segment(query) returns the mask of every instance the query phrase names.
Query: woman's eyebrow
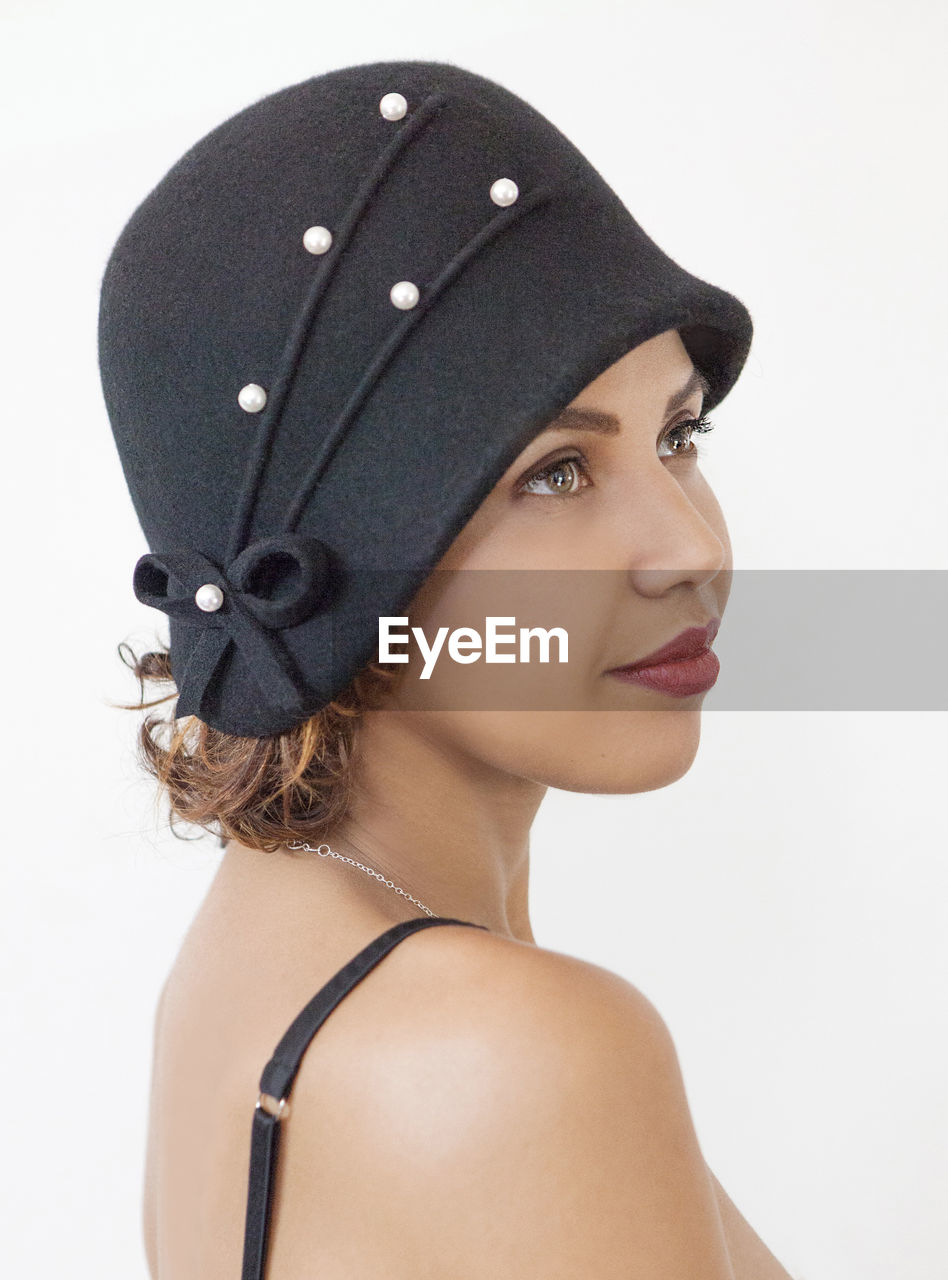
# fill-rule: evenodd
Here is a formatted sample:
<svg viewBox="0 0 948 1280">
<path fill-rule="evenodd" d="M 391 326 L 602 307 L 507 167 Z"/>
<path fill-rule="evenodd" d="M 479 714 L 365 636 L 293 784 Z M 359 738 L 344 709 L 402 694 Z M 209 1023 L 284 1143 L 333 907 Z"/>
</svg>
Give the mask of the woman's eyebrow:
<svg viewBox="0 0 948 1280">
<path fill-rule="evenodd" d="M 666 407 L 666 414 L 670 414 L 686 402 L 695 390 L 700 390 L 704 399 L 710 394 L 710 384 L 702 372 L 697 368 L 693 368 L 689 378 L 682 388 L 671 396 Z"/>
<path fill-rule="evenodd" d="M 621 421 L 615 413 L 577 406 L 567 406 L 552 420 L 544 430 L 592 431 L 610 435 L 617 434 L 621 429 Z M 673 412 L 688 400 L 695 390 L 700 390 L 705 398 L 711 389 L 708 380 L 698 369 L 694 368 L 687 382 L 669 398 L 665 411 L 667 415 Z"/>
<path fill-rule="evenodd" d="M 558 430 L 581 431 L 593 431 L 605 434 L 617 434 L 621 429 L 620 419 L 614 413 L 575 406 L 567 406 L 543 430 L 548 431 Z"/>
</svg>

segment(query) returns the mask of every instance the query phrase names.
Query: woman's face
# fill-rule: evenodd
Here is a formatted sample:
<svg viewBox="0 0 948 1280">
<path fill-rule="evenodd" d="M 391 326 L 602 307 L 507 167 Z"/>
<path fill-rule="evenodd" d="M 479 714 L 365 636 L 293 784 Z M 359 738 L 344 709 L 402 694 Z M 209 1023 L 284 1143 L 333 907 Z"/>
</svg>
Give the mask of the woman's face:
<svg viewBox="0 0 948 1280">
<path fill-rule="evenodd" d="M 556 640 L 551 641 L 548 662 L 539 662 L 536 641 L 527 662 L 486 663 L 484 655 L 467 664 L 451 659 L 447 641 L 422 681 L 425 657 L 414 639 L 408 647 L 410 658 L 387 705 L 408 712 L 411 729 L 485 765 L 568 791 L 625 793 L 665 786 L 687 772 L 697 750 L 702 692 L 677 696 L 618 679 L 608 670 L 641 660 L 688 628 L 720 620 L 730 591 L 732 555 L 724 517 L 696 462 L 700 439 L 689 424 L 701 416 L 703 388 L 694 385 L 683 400 L 679 394 L 693 378 L 694 366 L 676 330 L 668 330 L 630 351 L 580 392 L 569 409 L 596 411 L 592 419 L 569 413 L 530 442 L 462 530 L 409 606 L 410 621 L 432 646 L 440 628 L 472 627 L 486 640 L 488 615 L 505 619 L 499 630 L 517 636 L 521 627 L 563 628 L 568 637 L 568 661 L 561 664 Z M 517 656 L 520 644 L 505 643 L 496 652 Z"/>
</svg>

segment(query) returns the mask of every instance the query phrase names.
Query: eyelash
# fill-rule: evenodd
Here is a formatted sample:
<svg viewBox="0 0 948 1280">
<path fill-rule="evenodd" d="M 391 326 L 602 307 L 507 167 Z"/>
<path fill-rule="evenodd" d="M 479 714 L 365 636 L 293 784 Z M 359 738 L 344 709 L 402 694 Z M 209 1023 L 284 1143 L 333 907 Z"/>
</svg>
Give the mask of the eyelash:
<svg viewBox="0 0 948 1280">
<path fill-rule="evenodd" d="M 520 486 L 521 490 L 527 485 L 537 480 L 544 479 L 557 469 L 569 463 L 578 463 L 583 467 L 584 473 L 588 477 L 588 467 L 582 454 L 574 452 L 556 458 L 537 471 L 527 476 Z M 681 421 L 667 431 L 663 437 L 663 441 L 683 430 L 690 429 L 689 444 L 693 435 L 707 433 L 714 429 L 714 423 L 703 414 L 697 418 L 692 417 Z M 696 446 L 694 449 L 680 452 L 670 456 L 698 457 L 699 452 Z M 528 494 L 528 496 L 548 496 L 569 497 L 574 495 L 570 493 L 548 495 L 544 494 Z"/>
</svg>

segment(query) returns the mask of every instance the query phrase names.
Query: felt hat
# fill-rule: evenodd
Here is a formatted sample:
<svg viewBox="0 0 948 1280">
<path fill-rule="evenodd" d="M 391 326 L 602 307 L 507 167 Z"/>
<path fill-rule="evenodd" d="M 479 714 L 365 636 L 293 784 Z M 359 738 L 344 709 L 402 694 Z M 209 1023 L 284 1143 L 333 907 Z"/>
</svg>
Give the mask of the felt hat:
<svg viewBox="0 0 948 1280">
<path fill-rule="evenodd" d="M 373 62 L 331 70 L 265 96 L 216 126 L 178 160 L 131 214 L 108 258 L 101 284 L 97 348 L 104 399 L 130 494 L 150 551 L 133 566 L 132 583 L 137 599 L 168 614 L 177 716 L 194 715 L 225 733 L 257 737 L 283 732 L 322 709 L 377 652 L 379 617 L 399 615 L 468 519 L 521 451 L 584 387 L 631 348 L 672 328 L 711 387 L 703 409 L 715 408 L 733 386 L 751 347 L 752 319 L 740 299 L 684 270 L 652 241 L 598 171 L 552 122 L 505 86 L 451 63 L 410 60 Z"/>
</svg>

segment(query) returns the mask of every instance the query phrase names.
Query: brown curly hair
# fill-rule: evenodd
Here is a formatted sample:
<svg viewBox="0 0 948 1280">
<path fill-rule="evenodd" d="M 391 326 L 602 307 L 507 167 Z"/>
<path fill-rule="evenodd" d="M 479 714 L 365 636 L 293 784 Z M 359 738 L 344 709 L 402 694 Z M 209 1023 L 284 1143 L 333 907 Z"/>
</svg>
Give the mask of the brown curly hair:
<svg viewBox="0 0 948 1280">
<path fill-rule="evenodd" d="M 383 693 L 391 690 L 404 666 L 371 662 L 327 706 L 291 730 L 261 738 L 230 735 L 214 729 L 196 717 L 146 715 L 137 736 L 137 762 L 158 782 L 159 793 L 167 796 L 171 831 L 178 836 L 177 824 L 183 822 L 216 834 L 222 846 L 231 838 L 248 847 L 273 853 L 290 839 L 300 838 L 316 844 L 347 813 L 352 794 L 354 758 L 359 718 L 365 709 L 377 706 Z M 118 655 L 139 681 L 138 704 L 111 703 L 115 709 L 146 711 L 177 698 L 168 647 L 158 639 L 156 648 L 137 656 L 124 640 L 118 647 Z M 171 688 L 160 696 L 145 701 L 145 682 Z"/>
</svg>

